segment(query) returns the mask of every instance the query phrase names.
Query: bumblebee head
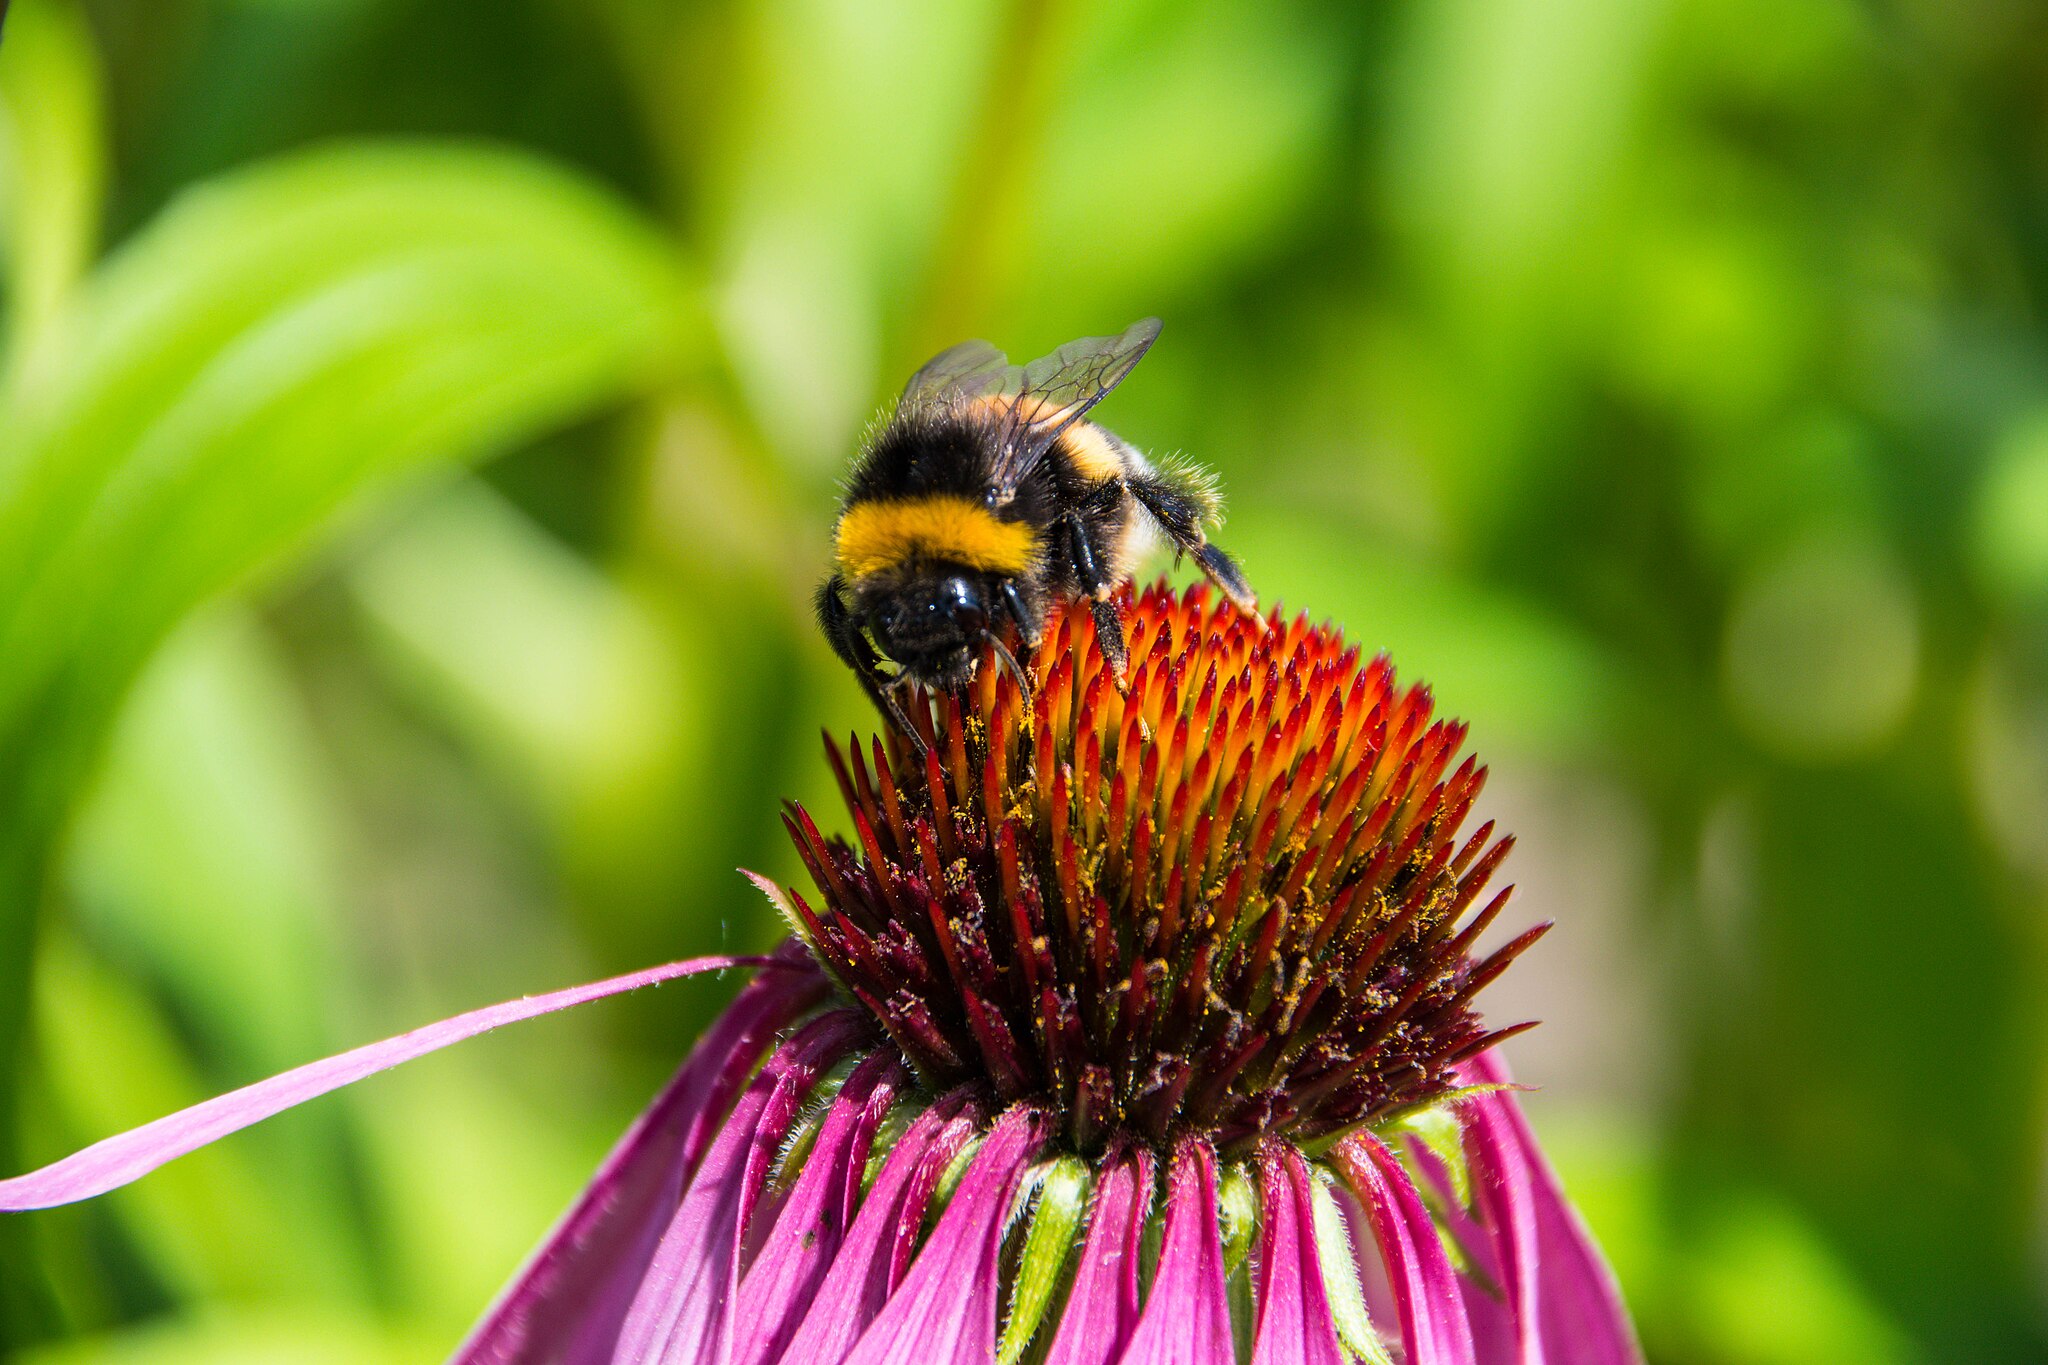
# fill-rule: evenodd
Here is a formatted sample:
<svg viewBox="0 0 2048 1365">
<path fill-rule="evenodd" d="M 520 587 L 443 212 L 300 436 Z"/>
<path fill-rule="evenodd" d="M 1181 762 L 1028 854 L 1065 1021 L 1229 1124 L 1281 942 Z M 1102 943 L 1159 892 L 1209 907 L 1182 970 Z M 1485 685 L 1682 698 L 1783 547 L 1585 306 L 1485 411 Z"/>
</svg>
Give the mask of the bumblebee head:
<svg viewBox="0 0 2048 1365">
<path fill-rule="evenodd" d="M 977 576 L 942 572 L 904 577 L 866 602 L 865 623 L 879 649 L 920 681 L 941 685 L 964 681 L 971 667 L 972 650 L 990 630 L 986 593 Z"/>
</svg>

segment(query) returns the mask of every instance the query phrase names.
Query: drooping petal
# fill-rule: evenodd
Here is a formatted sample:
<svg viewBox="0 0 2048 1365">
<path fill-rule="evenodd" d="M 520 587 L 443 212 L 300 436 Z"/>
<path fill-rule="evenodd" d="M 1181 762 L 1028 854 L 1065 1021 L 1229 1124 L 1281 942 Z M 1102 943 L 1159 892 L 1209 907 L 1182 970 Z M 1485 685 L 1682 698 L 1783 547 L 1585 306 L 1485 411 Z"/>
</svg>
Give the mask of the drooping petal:
<svg viewBox="0 0 2048 1365">
<path fill-rule="evenodd" d="M 1260 1160 L 1261 1225 L 1257 1285 L 1257 1323 L 1251 1365 L 1346 1365 L 1347 1356 L 1337 1336 L 1314 1231 L 1312 1178 L 1301 1153 L 1290 1144 L 1271 1142 L 1262 1150 Z"/>
<path fill-rule="evenodd" d="M 0 1182 L 0 1212 L 50 1207 L 94 1197 L 134 1181 L 174 1159 L 285 1110 L 378 1072 L 499 1027 L 679 977 L 737 966 L 781 966 L 764 958 L 723 956 L 690 959 L 547 994 L 485 1007 L 309 1064 L 228 1093 L 103 1141 L 39 1170 Z"/>
<path fill-rule="evenodd" d="M 902 1281 L 927 1204 L 943 1172 L 982 1125 L 982 1115 L 961 1090 L 942 1097 L 916 1119 L 892 1147 L 782 1360 L 791 1363 L 842 1360 Z"/>
<path fill-rule="evenodd" d="M 862 1032 L 862 1022 L 846 1011 L 837 1011 L 814 1020 L 772 1055 L 735 1106 L 688 1187 L 657 1248 L 642 1285 L 629 1310 L 613 1358 L 620 1365 L 721 1365 L 729 1358 L 733 1309 L 739 1280 L 739 1257 L 748 1221 L 773 1159 L 821 1070 L 845 1054 Z"/>
<path fill-rule="evenodd" d="M 1393 1290 L 1407 1365 L 1473 1365 L 1476 1359 L 1456 1274 L 1412 1179 L 1385 1145 L 1369 1134 L 1359 1133 L 1338 1144 L 1330 1154 L 1367 1211 Z"/>
<path fill-rule="evenodd" d="M 1139 1316 L 1141 1235 L 1152 1198 L 1153 1160 L 1149 1149 L 1134 1146 L 1106 1164 L 1095 1189 L 1089 1215 L 1089 1225 L 1067 1301 L 1044 1365 L 1107 1365 L 1123 1352 Z"/>
<path fill-rule="evenodd" d="M 1512 1217 L 1512 1211 L 1498 1208 L 1485 1171 L 1468 1158 L 1473 1184 L 1468 1193 L 1485 1220 L 1460 1204 L 1458 1187 L 1441 1157 L 1422 1144 L 1411 1143 L 1409 1153 L 1419 1178 L 1437 1197 L 1431 1211 L 1469 1259 L 1469 1269 L 1458 1277 L 1476 1356 L 1481 1365 L 1543 1365 L 1539 1332 L 1533 1329 L 1525 1336 L 1519 1321 L 1511 1276 L 1503 1272 L 1495 1228 L 1513 1226 L 1508 1221 L 1497 1224 L 1492 1220 Z"/>
<path fill-rule="evenodd" d="M 1176 1149 L 1168 1183 L 1165 1223 L 1160 1258 L 1148 1300 L 1122 1359 L 1123 1365 L 1234 1365 L 1235 1356 L 1219 1224 L 1215 1155 L 1205 1140 L 1184 1139 Z"/>
<path fill-rule="evenodd" d="M 1502 1090 L 1465 1100 L 1466 1138 L 1487 1220 L 1495 1232 L 1494 1249 L 1522 1333 L 1523 1361 L 1535 1365 L 1640 1365 L 1643 1355 L 1614 1276 L 1540 1148 L 1512 1091 Z M 1495 1051 L 1466 1062 L 1463 1071 L 1474 1082 L 1508 1085 L 1511 1073 Z"/>
<path fill-rule="evenodd" d="M 994 1359 L 1000 1289 L 999 1260 L 1008 1211 L 1026 1169 L 1044 1143 L 1051 1124 L 1045 1112 L 1025 1105 L 1009 1109 L 993 1126 L 905 1279 L 845 1359 L 845 1365 L 984 1365 Z"/>
<path fill-rule="evenodd" d="M 737 1336 L 733 1355 L 734 1365 L 760 1365 L 780 1358 L 838 1251 L 859 1199 L 860 1187 L 872 1140 L 908 1075 L 899 1059 L 879 1052 L 854 1070 L 828 1113 L 798 1179 L 758 1254 L 740 1284 L 737 1321 L 745 1326 Z"/>
<path fill-rule="evenodd" d="M 820 974 L 775 970 L 749 984 L 698 1043 L 683 1067 L 612 1151 L 578 1201 L 520 1271 L 453 1358 L 452 1365 L 597 1365 L 610 1359 L 621 1325 L 665 1226 L 709 1140 L 776 1033 L 819 999 L 825 986 Z"/>
</svg>

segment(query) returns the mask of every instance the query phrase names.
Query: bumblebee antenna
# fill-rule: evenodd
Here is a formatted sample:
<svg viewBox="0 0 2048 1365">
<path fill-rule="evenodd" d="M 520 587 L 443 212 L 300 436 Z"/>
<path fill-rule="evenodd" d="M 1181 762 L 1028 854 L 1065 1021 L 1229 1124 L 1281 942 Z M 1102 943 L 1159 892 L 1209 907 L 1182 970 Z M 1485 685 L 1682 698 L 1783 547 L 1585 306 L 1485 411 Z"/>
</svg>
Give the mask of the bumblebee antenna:
<svg viewBox="0 0 2048 1365">
<path fill-rule="evenodd" d="M 927 758 L 931 751 L 922 731 L 912 721 L 902 705 L 900 692 L 908 680 L 899 672 L 885 687 L 877 691 L 876 698 L 898 730 L 908 739 L 919 759 Z"/>
<path fill-rule="evenodd" d="M 1032 703 L 1033 693 L 1028 675 L 1014 655 L 995 631 L 984 631 L 984 637 L 989 643 L 997 659 L 1017 684 L 1024 707 L 1028 710 Z"/>
</svg>

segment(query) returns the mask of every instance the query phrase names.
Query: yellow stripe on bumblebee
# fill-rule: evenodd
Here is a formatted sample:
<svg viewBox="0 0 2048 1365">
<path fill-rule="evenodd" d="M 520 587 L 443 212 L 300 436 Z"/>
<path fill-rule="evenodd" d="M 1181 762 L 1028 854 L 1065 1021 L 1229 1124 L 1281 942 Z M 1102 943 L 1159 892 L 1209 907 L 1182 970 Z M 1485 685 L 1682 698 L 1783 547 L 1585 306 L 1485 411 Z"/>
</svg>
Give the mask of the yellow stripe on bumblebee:
<svg viewBox="0 0 2048 1365">
<path fill-rule="evenodd" d="M 856 579 L 922 560 L 956 564 L 971 570 L 1006 575 L 1018 575 L 1032 566 L 1039 554 L 1038 538 L 1029 525 L 1000 519 L 979 502 L 958 495 L 935 494 L 903 499 L 857 501 L 845 509 L 836 531 L 836 556 L 843 572 Z"/>
</svg>

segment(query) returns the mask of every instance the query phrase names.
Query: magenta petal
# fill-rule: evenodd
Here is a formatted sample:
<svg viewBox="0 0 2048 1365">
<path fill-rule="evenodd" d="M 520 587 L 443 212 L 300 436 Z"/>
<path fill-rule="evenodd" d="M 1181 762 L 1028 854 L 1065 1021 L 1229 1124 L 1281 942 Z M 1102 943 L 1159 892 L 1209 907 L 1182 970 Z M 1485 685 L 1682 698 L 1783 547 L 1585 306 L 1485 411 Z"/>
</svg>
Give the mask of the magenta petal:
<svg viewBox="0 0 2048 1365">
<path fill-rule="evenodd" d="M 745 1325 L 732 1353 L 735 1365 L 758 1365 L 779 1359 L 837 1253 L 860 1197 L 860 1187 L 873 1137 L 900 1091 L 907 1073 L 899 1060 L 879 1052 L 854 1070 L 829 1111 L 798 1178 L 760 1252 L 740 1283 L 738 1321 Z"/>
<path fill-rule="evenodd" d="M 0 1211 L 17 1211 L 54 1206 L 93 1197 L 134 1181 L 174 1159 L 282 1111 L 381 1071 L 498 1027 L 683 976 L 737 966 L 781 966 L 767 959 L 729 956 L 686 960 L 556 992 L 485 1007 L 294 1069 L 215 1098 L 98 1143 L 42 1169 L 0 1182 Z"/>
<path fill-rule="evenodd" d="M 1641 1365 L 1642 1353 L 1614 1276 L 1536 1141 L 1512 1091 L 1499 1091 L 1464 1102 L 1467 1142 L 1487 1220 L 1496 1230 L 1494 1245 L 1522 1333 L 1524 1361 L 1539 1365 L 1547 1356 L 1561 1365 Z M 1512 1080 L 1504 1061 L 1489 1051 L 1462 1067 L 1470 1081 L 1506 1085 Z"/>
<path fill-rule="evenodd" d="M 820 997 L 824 978 L 813 973 L 777 970 L 749 984 L 698 1043 L 685 1065 L 611 1152 L 585 1191 L 453 1357 L 453 1365 L 595 1365 L 610 1359 L 623 1319 L 685 1184 L 716 1128 L 776 1033 Z"/>
<path fill-rule="evenodd" d="M 1176 1147 L 1166 1198 L 1165 1224 L 1159 1263 L 1144 1311 L 1122 1358 L 1123 1365 L 1234 1365 L 1235 1354 L 1218 1217 L 1215 1155 L 1205 1141 L 1189 1138 Z"/>
<path fill-rule="evenodd" d="M 1410 1142 L 1409 1155 L 1419 1176 L 1438 1197 L 1433 1209 L 1441 1225 L 1457 1241 L 1482 1281 L 1461 1274 L 1460 1285 L 1477 1360 L 1483 1365 L 1543 1365 L 1535 1331 L 1524 1338 L 1514 1306 L 1494 1291 L 1493 1286 L 1513 1286 L 1514 1280 L 1502 1270 L 1493 1226 L 1461 1208 L 1451 1176 L 1440 1158 L 1420 1143 Z M 1491 1209 L 1491 1193 L 1477 1159 L 1468 1153 L 1473 1169 L 1472 1201 L 1490 1220 L 1499 1215 Z"/>
<path fill-rule="evenodd" d="M 1057 1332 L 1044 1365 L 1107 1365 L 1123 1351 L 1138 1319 L 1141 1234 L 1152 1198 L 1153 1160 L 1149 1150 L 1136 1146 L 1105 1164 L 1092 1198 L 1088 1231 Z"/>
<path fill-rule="evenodd" d="M 875 1318 L 901 1281 L 931 1196 L 944 1170 L 981 1126 L 982 1116 L 958 1090 L 924 1111 L 895 1143 L 782 1359 L 787 1362 L 840 1361 Z"/>
<path fill-rule="evenodd" d="M 820 1070 L 842 1056 L 863 1031 L 862 1021 L 844 1011 L 821 1016 L 772 1054 L 734 1108 L 692 1180 L 664 1234 L 626 1318 L 613 1359 L 621 1365 L 651 1365 L 655 1362 L 723 1363 L 731 1349 L 731 1312 L 737 1296 L 740 1251 L 755 1203 L 777 1149 L 788 1134 Z"/>
<path fill-rule="evenodd" d="M 992 1128 L 905 1279 L 845 1360 L 845 1365 L 984 1365 L 994 1359 L 999 1293 L 999 1258 L 1010 1205 L 1027 1166 L 1043 1145 L 1050 1122 L 1041 1110 L 1020 1106 L 1007 1111 Z"/>
<path fill-rule="evenodd" d="M 1413 1181 L 1388 1148 L 1370 1134 L 1359 1134 L 1340 1143 L 1331 1153 L 1365 1207 L 1391 1283 L 1401 1326 L 1406 1365 L 1473 1365 L 1476 1359 L 1457 1276 Z"/>
<path fill-rule="evenodd" d="M 1312 1177 L 1300 1152 L 1286 1143 L 1268 1143 L 1260 1157 L 1261 1228 L 1257 1286 L 1257 1324 L 1251 1365 L 1347 1365 L 1347 1356 L 1337 1336 L 1314 1232 Z"/>
</svg>

